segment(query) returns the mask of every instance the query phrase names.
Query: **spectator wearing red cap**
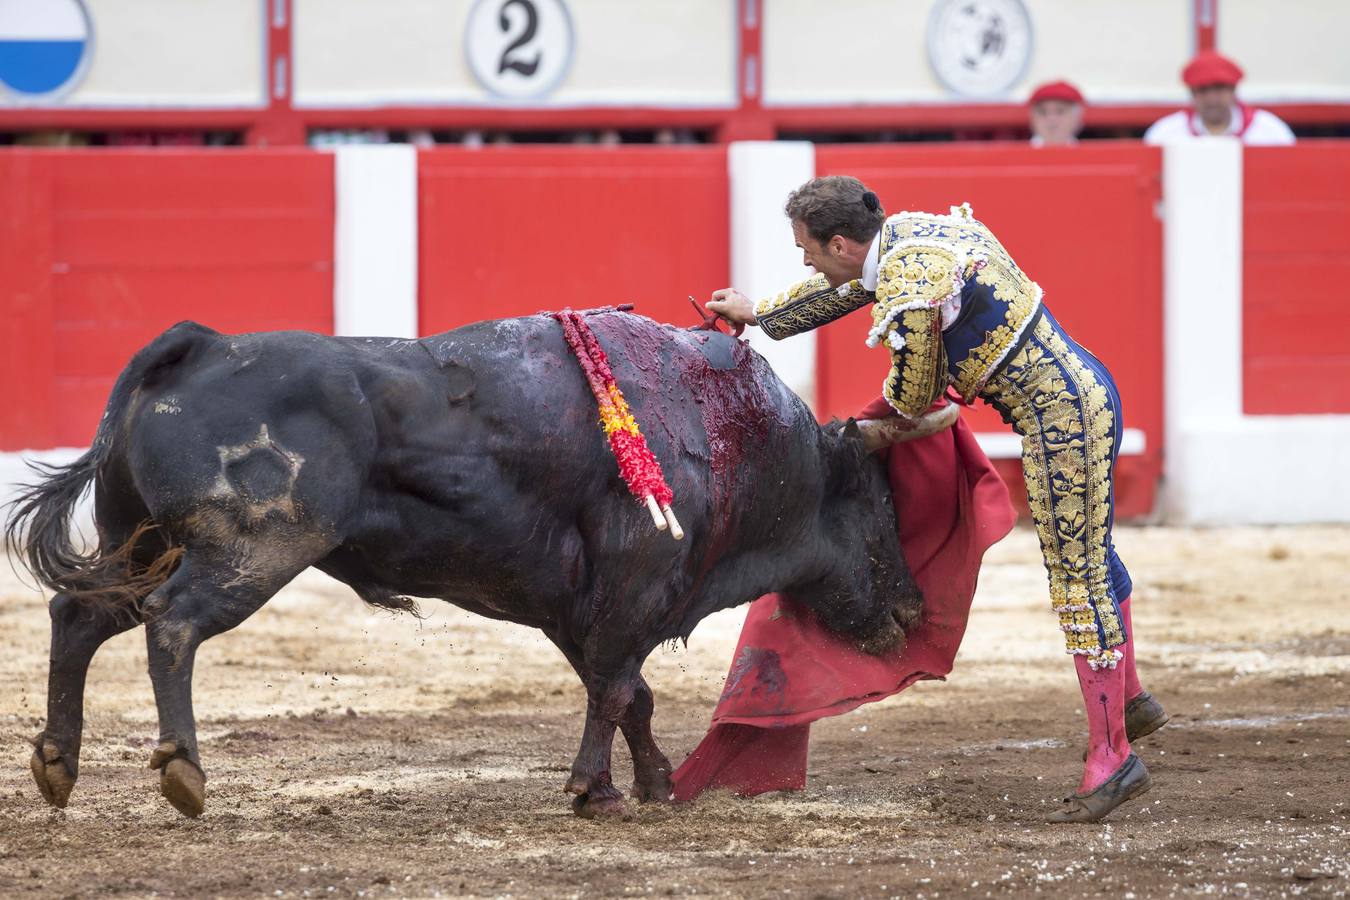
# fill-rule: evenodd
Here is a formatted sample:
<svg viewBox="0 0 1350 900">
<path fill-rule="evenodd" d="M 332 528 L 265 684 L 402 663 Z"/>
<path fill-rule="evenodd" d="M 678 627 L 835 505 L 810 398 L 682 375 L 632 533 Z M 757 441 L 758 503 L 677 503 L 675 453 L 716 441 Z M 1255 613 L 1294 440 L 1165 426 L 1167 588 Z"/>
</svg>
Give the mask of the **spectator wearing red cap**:
<svg viewBox="0 0 1350 900">
<path fill-rule="evenodd" d="M 1076 144 L 1078 134 L 1082 126 L 1084 97 L 1076 87 L 1067 81 L 1056 81 L 1040 85 L 1028 100 L 1032 146 L 1063 146 Z"/>
<path fill-rule="evenodd" d="M 1193 107 L 1166 116 L 1154 123 L 1143 136 L 1146 143 L 1157 144 L 1179 142 L 1207 136 L 1229 136 L 1238 138 L 1246 145 L 1286 145 L 1295 143 L 1295 136 L 1286 124 L 1272 113 L 1244 105 L 1235 98 L 1236 87 L 1244 73 L 1235 62 L 1214 51 L 1203 51 L 1193 58 L 1182 71 L 1182 79 L 1191 91 Z"/>
</svg>

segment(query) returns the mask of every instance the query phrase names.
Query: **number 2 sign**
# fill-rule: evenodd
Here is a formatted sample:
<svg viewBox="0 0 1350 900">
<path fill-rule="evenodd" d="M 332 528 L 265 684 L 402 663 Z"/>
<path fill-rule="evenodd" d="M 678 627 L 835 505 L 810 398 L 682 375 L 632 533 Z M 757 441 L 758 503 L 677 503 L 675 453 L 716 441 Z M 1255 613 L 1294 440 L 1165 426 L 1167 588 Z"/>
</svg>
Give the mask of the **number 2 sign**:
<svg viewBox="0 0 1350 900">
<path fill-rule="evenodd" d="M 470 67 L 478 81 L 493 95 L 507 99 L 525 99 L 540 98 L 552 91 L 564 77 L 571 63 L 574 41 L 571 18 L 564 0 L 477 0 L 470 12 L 465 35 L 465 51 Z"/>
</svg>

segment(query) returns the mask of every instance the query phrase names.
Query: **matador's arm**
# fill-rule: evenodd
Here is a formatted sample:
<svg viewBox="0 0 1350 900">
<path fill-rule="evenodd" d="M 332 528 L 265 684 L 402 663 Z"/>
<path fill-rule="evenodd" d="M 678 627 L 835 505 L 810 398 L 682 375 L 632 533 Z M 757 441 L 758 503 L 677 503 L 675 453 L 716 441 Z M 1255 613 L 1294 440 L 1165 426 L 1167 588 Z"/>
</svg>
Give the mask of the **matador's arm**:
<svg viewBox="0 0 1350 900">
<path fill-rule="evenodd" d="M 942 310 L 943 304 L 958 301 L 966 272 L 955 254 L 945 247 L 912 244 L 896 248 L 881 261 L 871 330 L 867 341 L 870 346 L 884 344 L 891 353 L 892 369 L 883 389 L 884 398 L 902 417 L 915 418 L 924 414 L 942 393 L 948 381 L 945 349 L 942 340 Z"/>
<path fill-rule="evenodd" d="M 853 280 L 837 288 L 831 288 L 824 275 L 816 274 L 774 296 L 758 301 L 755 305 L 755 316 L 760 327 L 770 337 L 777 340 L 822 326 L 873 301 L 874 295 L 863 288 L 860 281 Z"/>
</svg>

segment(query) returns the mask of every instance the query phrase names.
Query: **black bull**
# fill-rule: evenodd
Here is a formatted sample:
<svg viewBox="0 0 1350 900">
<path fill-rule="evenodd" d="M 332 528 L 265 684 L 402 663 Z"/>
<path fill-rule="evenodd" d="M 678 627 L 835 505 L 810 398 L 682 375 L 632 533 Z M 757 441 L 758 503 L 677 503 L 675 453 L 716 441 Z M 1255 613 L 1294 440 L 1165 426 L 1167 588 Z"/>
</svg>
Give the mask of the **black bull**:
<svg viewBox="0 0 1350 900">
<path fill-rule="evenodd" d="M 617 726 L 632 748 L 637 798 L 669 798 L 670 766 L 649 731 L 654 698 L 640 671 L 647 655 L 662 642 L 687 636 L 708 614 L 781 590 L 812 608 L 826 625 L 875 653 L 895 646 L 918 616 L 921 600 L 902 556 L 885 473 L 851 426 L 824 428 L 747 345 L 719 333 L 683 331 L 618 311 L 588 317 L 672 489 L 686 541 L 657 531 L 645 510 L 628 494 L 598 423 L 597 405 L 556 321 L 546 316 L 483 322 L 422 340 L 336 338 L 295 331 L 228 336 L 190 322 L 176 325 L 138 353 L 117 380 L 91 450 L 69 466 L 52 469 L 17 499 L 6 528 L 11 544 L 24 540 L 24 562 L 54 591 L 47 725 L 37 738 L 32 771 L 46 800 L 64 807 L 77 777 L 85 676 L 94 652 L 110 636 L 144 623 L 161 738 L 150 765 L 161 770 L 161 791 L 183 814 L 200 815 L 205 797 L 191 698 L 194 655 L 201 642 L 239 624 L 310 565 L 351 586 L 368 604 L 414 610 L 410 596 L 441 598 L 475 613 L 539 628 L 561 650 L 586 686 L 585 732 L 566 787 L 581 815 L 623 811 L 622 796 L 610 779 L 611 744 Z M 70 538 L 71 511 L 91 480 L 99 546 L 83 551 Z"/>
</svg>

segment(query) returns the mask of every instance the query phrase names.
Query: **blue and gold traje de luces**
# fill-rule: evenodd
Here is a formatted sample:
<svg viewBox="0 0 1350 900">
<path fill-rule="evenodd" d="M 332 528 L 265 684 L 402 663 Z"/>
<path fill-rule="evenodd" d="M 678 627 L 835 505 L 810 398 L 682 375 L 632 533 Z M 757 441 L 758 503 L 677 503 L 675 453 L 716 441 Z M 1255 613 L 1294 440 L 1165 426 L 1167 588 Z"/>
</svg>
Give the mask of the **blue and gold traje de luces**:
<svg viewBox="0 0 1350 900">
<path fill-rule="evenodd" d="M 1118 603 L 1130 594 L 1130 579 L 1112 544 L 1113 472 L 1121 430 L 1119 395 L 1107 369 L 1065 334 L 1041 303 L 1042 290 L 1022 272 L 990 230 L 964 204 L 945 215 L 904 211 L 884 221 L 878 243 L 879 258 L 876 291 L 868 291 L 859 279 L 834 289 L 818 274 L 755 306 L 760 326 L 775 340 L 817 327 L 873 302 L 869 345 L 885 344 L 893 362 L 882 391 L 887 400 L 902 416 L 921 416 L 951 383 L 968 404 L 978 396 L 993 404 L 1023 438 L 1023 472 L 1050 582 L 1051 600 L 1066 638 L 1068 652 L 1086 656 L 1093 667 L 1114 666 L 1126 637 Z"/>
<path fill-rule="evenodd" d="M 892 367 L 882 389 L 887 400 L 900 414 L 912 417 L 922 414 L 951 382 L 969 403 L 1026 333 L 1040 305 L 1041 288 L 1024 275 L 993 234 L 964 205 L 945 215 L 904 211 L 885 220 L 879 239 L 878 283 L 873 293 L 856 280 L 832 290 L 822 275 L 816 275 L 756 305 L 756 315 L 763 330 L 775 339 L 815 328 L 871 302 L 873 323 L 867 342 L 871 345 L 883 344 L 891 351 Z"/>
</svg>

